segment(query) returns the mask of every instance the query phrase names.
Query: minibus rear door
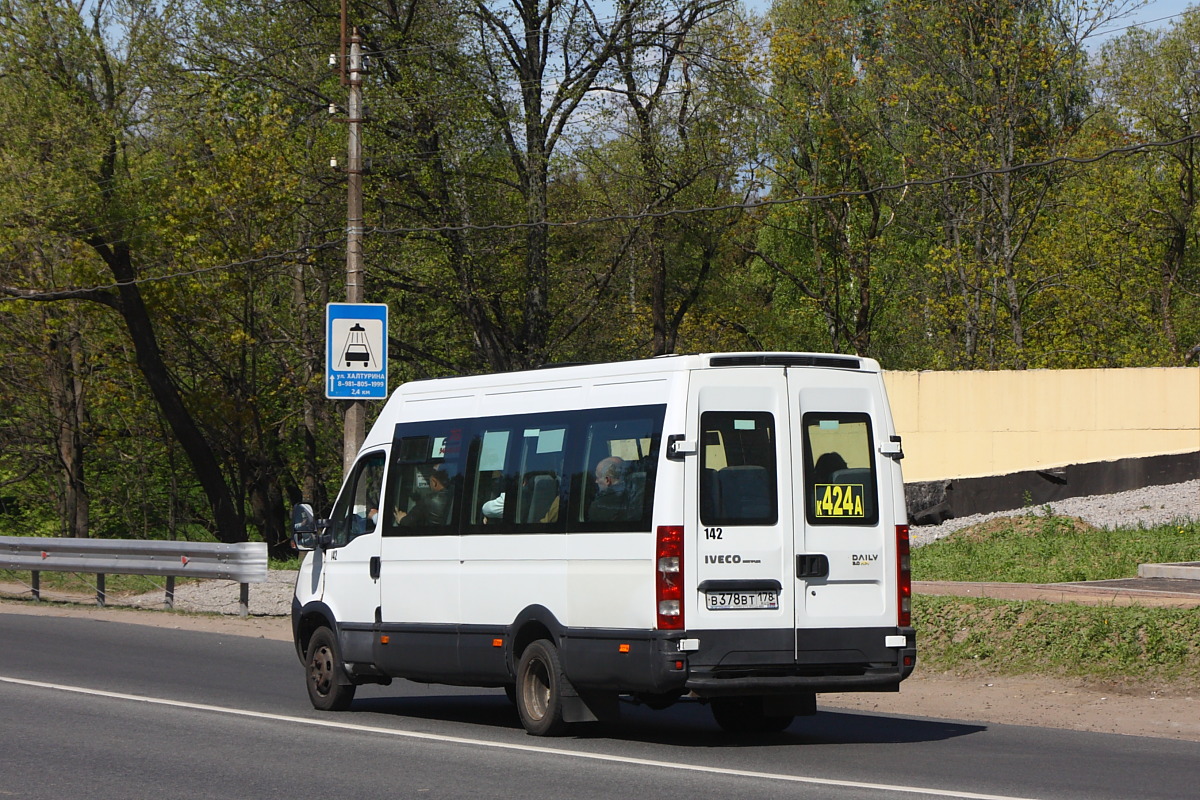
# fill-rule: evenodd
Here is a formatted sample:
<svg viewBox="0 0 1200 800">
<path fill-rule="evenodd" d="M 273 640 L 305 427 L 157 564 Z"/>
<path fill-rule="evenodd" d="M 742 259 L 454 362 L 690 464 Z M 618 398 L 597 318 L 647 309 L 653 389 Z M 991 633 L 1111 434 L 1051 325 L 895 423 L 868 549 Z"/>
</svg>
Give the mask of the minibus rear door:
<svg viewBox="0 0 1200 800">
<path fill-rule="evenodd" d="M 799 662 L 836 659 L 838 650 L 855 635 L 841 636 L 841 630 L 895 625 L 894 591 L 895 571 L 887 566 L 894 557 L 894 546 L 889 550 L 884 499 L 881 495 L 877 450 L 878 440 L 887 438 L 877 424 L 881 413 L 874 385 L 877 375 L 836 369 L 791 368 L 788 373 L 791 392 L 792 444 L 795 462 L 788 496 L 794 517 L 797 658 Z"/>
<path fill-rule="evenodd" d="M 793 484 L 788 396 L 784 369 L 758 367 L 703 370 L 693 374 L 688 407 L 688 429 L 698 432 L 696 467 L 694 506 L 698 519 L 695 554 L 688 568 L 695 575 L 696 601 L 688 617 L 688 629 L 776 630 L 782 637 L 778 645 L 783 653 L 791 650 L 794 626 L 793 525 L 790 489 Z"/>
</svg>

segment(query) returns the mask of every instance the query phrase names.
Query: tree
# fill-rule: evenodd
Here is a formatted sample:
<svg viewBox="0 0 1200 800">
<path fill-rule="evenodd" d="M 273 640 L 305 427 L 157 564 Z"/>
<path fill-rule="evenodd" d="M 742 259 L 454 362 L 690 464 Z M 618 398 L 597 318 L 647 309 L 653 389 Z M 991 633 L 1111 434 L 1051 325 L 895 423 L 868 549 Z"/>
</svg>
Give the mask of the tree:
<svg viewBox="0 0 1200 800">
<path fill-rule="evenodd" d="M 1197 141 L 1195 120 L 1200 113 L 1200 56 L 1194 44 L 1200 36 L 1200 11 L 1189 10 L 1165 32 L 1132 29 L 1104 46 L 1097 75 L 1103 102 L 1115 118 L 1125 122 L 1132 137 L 1173 144 L 1144 153 L 1137 161 L 1142 189 L 1138 203 L 1120 209 L 1125 224 L 1147 232 L 1157 251 L 1152 261 L 1140 259 L 1128 264 L 1126 268 L 1151 271 L 1156 281 L 1155 313 L 1166 349 L 1178 357 L 1200 338 L 1200 326 L 1184 322 L 1182 337 L 1178 322 L 1195 316 L 1195 300 L 1200 291 L 1200 261 L 1195 250 L 1200 202 L 1200 145 Z"/>
<path fill-rule="evenodd" d="M 628 216 L 617 252 L 642 260 L 649 288 L 650 352 L 656 356 L 675 351 L 683 321 L 716 270 L 729 233 L 744 215 L 738 204 L 757 188 L 753 181 L 744 182 L 738 194 L 739 175 L 754 161 L 754 115 L 745 113 L 751 88 L 747 67 L 733 55 L 749 50 L 747 29 L 727 0 L 700 1 L 659 8 L 656 4 L 646 7 L 636 25 L 626 28 L 615 54 L 617 77 L 612 89 L 622 97 L 613 112 L 621 137 L 613 146 L 600 145 L 604 154 L 590 160 L 594 179 L 626 188 L 612 195 L 621 201 L 610 213 Z M 728 210 L 701 213 L 671 214 L 677 207 L 714 207 L 728 205 Z M 615 176 L 603 174 L 607 157 L 614 157 Z M 623 161 L 619 152 L 628 146 L 636 156 Z"/>
<path fill-rule="evenodd" d="M 258 342 L 257 276 L 262 264 L 280 260 L 275 243 L 282 200 L 294 190 L 263 155 L 262 147 L 279 137 L 269 128 L 278 117 L 253 85 L 244 84 L 225 90 L 189 76 L 168 46 L 180 29 L 177 7 L 160 10 L 141 2 L 101 2 L 90 6 L 88 19 L 68 5 L 9 3 L 3 7 L 5 129 L 15 133 L 1 145 L 13 170 L 5 185 L 31 191 L 16 219 L 27 240 L 48 240 L 75 254 L 69 271 L 39 275 L 14 256 L 4 264 L 3 294 L 33 302 L 95 302 L 119 314 L 139 371 L 207 499 L 213 533 L 223 541 L 245 541 L 246 505 L 271 544 L 286 540 L 278 480 L 283 458 L 270 452 L 279 437 L 262 426 L 263 399 Z M 231 306 L 241 321 L 233 327 L 209 312 Z M 205 287 L 197 264 L 213 264 L 214 285 Z M 250 257 L 259 269 L 241 272 L 228 265 Z M 187 119 L 209 127 L 179 135 Z M 234 345 L 233 359 L 225 361 L 220 338 Z M 210 323 L 216 332 L 215 339 L 204 340 Z M 226 138 L 210 134 L 225 128 Z"/>
<path fill-rule="evenodd" d="M 784 307 L 816 308 L 822 333 L 812 348 L 871 355 L 876 322 L 883 308 L 878 287 L 890 285 L 895 279 L 887 262 L 885 236 L 896 219 L 892 202 L 902 201 L 903 193 L 884 194 L 875 189 L 897 181 L 901 174 L 898 155 L 889 140 L 888 99 L 879 78 L 881 56 L 877 7 L 852 0 L 814 5 L 782 0 L 771 7 L 772 34 L 769 61 L 772 89 L 769 99 L 776 124 L 769 140 L 772 156 L 772 198 L 809 197 L 813 199 L 773 207 L 767 215 L 752 253 L 779 287 L 772 296 L 781 313 Z"/>
<path fill-rule="evenodd" d="M 915 235 L 937 241 L 930 261 L 942 298 L 932 298 L 934 323 L 943 322 L 955 349 L 945 365 L 966 368 L 1006 365 L 1019 368 L 1028 363 L 1025 347 L 1030 305 L 1059 272 L 1059 266 L 1039 261 L 1026 245 L 1067 172 L 1064 166 L 1029 167 L 1065 154 L 1085 118 L 1088 100 L 1084 72 L 1083 39 L 1113 4 L 1105 3 L 1079 13 L 1075 6 L 1050 1 L 1014 4 L 989 0 L 960 0 L 932 5 L 920 0 L 897 0 L 886 7 L 885 25 L 890 42 L 884 55 L 897 113 L 903 116 L 910 134 L 902 144 L 911 179 L 938 181 L 924 196 L 930 200 L 929 216 Z"/>
<path fill-rule="evenodd" d="M 551 332 L 551 316 L 548 211 L 551 160 L 569 122 L 591 94 L 598 77 L 612 62 L 644 0 L 623 0 L 615 5 L 611 19 L 598 12 L 588 0 L 516 0 L 494 3 L 478 0 L 472 11 L 480 26 L 480 48 L 488 81 L 486 89 L 489 112 L 501 130 L 524 206 L 522 222 L 525 227 L 522 320 L 515 338 L 517 362 L 524 366 L 540 364 L 547 359 Z"/>
</svg>

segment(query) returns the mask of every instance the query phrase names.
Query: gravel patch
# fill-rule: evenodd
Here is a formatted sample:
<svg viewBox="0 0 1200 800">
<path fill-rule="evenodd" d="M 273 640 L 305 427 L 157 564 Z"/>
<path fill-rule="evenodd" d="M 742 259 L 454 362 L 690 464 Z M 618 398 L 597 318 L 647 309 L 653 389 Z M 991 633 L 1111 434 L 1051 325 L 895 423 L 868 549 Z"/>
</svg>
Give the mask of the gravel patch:
<svg viewBox="0 0 1200 800">
<path fill-rule="evenodd" d="M 1148 487 L 1114 494 L 1069 498 L 1034 507 L 967 516 L 948 520 L 938 525 L 914 526 L 910 529 L 913 546 L 920 546 L 944 537 L 957 530 L 995 518 L 1028 513 L 1041 514 L 1047 506 L 1056 514 L 1077 517 L 1097 527 L 1109 529 L 1120 527 L 1150 527 L 1177 522 L 1200 520 L 1200 479 L 1182 483 Z"/>
<path fill-rule="evenodd" d="M 240 584 L 232 581 L 208 580 L 176 584 L 173 608 L 178 611 L 238 615 L 240 611 Z M 297 573 L 295 570 L 269 570 L 266 583 L 249 583 L 248 606 L 249 616 L 289 616 Z M 165 591 L 156 591 L 132 597 L 112 600 L 108 605 L 160 609 L 164 607 Z"/>
</svg>

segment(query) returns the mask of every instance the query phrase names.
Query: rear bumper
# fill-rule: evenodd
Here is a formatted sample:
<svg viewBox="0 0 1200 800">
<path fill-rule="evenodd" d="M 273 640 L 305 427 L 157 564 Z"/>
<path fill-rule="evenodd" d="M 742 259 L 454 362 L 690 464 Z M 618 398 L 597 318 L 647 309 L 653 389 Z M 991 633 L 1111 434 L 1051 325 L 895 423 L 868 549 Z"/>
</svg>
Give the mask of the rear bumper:
<svg viewBox="0 0 1200 800">
<path fill-rule="evenodd" d="M 647 631 L 644 639 L 629 631 L 566 631 L 560 641 L 562 664 L 573 685 L 582 690 L 660 693 L 691 692 L 700 697 L 786 695 L 848 691 L 897 691 L 901 681 L 910 675 L 916 663 L 915 632 L 911 627 L 802 630 L 780 629 L 756 630 Z"/>
<path fill-rule="evenodd" d="M 900 683 L 912 673 L 916 662 L 915 631 L 911 628 L 848 628 L 792 631 L 787 629 L 746 631 L 728 630 L 688 632 L 699 644 L 699 649 L 689 654 L 688 673 L 685 688 L 703 697 L 850 691 L 897 691 Z M 904 644 L 896 646 L 901 636 Z"/>
<path fill-rule="evenodd" d="M 857 675 L 836 675 L 816 676 L 794 675 L 761 675 L 741 678 L 702 676 L 691 675 L 685 684 L 686 688 L 701 697 L 752 695 L 789 695 L 802 693 L 867 691 L 874 692 L 897 691 L 905 675 L 898 670 L 886 669 L 875 669 L 868 673 Z"/>
</svg>

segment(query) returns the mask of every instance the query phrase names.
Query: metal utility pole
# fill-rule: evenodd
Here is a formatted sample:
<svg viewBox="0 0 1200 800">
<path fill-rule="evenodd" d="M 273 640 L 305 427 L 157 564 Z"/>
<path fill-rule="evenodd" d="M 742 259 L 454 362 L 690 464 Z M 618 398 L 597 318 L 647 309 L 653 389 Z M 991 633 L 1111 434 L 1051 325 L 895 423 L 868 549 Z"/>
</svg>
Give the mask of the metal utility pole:
<svg viewBox="0 0 1200 800">
<path fill-rule="evenodd" d="M 348 162 L 346 171 L 348 179 L 346 267 L 346 302 L 351 303 L 363 303 L 365 298 L 363 278 L 363 241 L 362 147 L 361 128 L 363 120 L 362 105 L 362 62 L 361 39 L 356 27 L 350 38 L 349 65 L 345 64 L 343 47 L 343 74 L 349 89 L 348 111 Z M 366 428 L 366 403 L 361 400 L 348 401 L 344 419 L 344 472 L 348 473 L 365 438 Z"/>
</svg>

